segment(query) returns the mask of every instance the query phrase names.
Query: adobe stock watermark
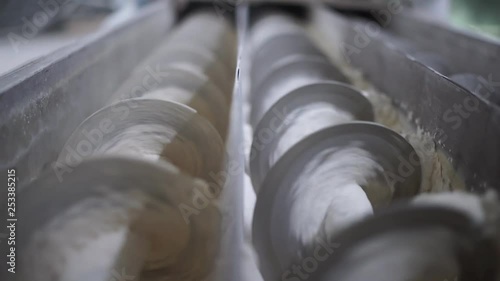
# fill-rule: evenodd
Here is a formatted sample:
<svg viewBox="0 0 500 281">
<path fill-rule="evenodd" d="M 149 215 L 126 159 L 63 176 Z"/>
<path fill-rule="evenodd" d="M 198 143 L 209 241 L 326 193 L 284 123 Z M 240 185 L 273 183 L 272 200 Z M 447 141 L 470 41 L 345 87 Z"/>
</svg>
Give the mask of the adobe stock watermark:
<svg viewBox="0 0 500 281">
<path fill-rule="evenodd" d="M 74 147 L 69 145 L 64 146 L 61 153 L 65 155 L 64 159 L 59 159 L 51 165 L 54 172 L 60 182 L 62 182 L 64 174 L 71 173 L 76 166 L 83 160 L 93 155 L 102 145 L 105 136 L 114 132 L 116 128 L 111 118 L 103 118 L 96 127 L 88 129 L 84 129 L 80 132 L 83 137 Z M 130 90 L 123 93 L 118 99 L 122 101 L 119 106 L 111 107 L 110 114 L 118 116 L 118 120 L 122 121 L 128 118 L 132 109 L 137 107 L 135 98 L 141 97 L 148 92 L 160 88 L 164 79 L 170 75 L 170 70 L 166 71 L 161 68 L 159 64 L 154 70 L 151 66 L 146 66 L 143 70 L 144 74 L 137 85 L 132 86 Z"/>
<path fill-rule="evenodd" d="M 329 239 L 325 239 L 318 237 L 316 241 L 315 245 L 311 251 L 311 253 L 308 257 L 301 259 L 301 261 L 297 263 L 292 264 L 289 269 L 284 272 L 281 276 L 281 281 L 296 281 L 307 280 L 311 274 L 317 270 L 321 262 L 325 261 L 341 246 L 340 243 L 329 241 Z"/>
<path fill-rule="evenodd" d="M 403 183 L 420 168 L 421 164 L 420 157 L 415 150 L 408 155 L 408 159 L 400 155 L 397 156 L 398 161 L 398 165 L 395 171 L 384 171 L 384 175 L 390 186 L 395 186 L 396 183 Z M 425 152 L 425 158 L 429 156 L 426 154 L 431 152 L 426 150 Z"/>
<path fill-rule="evenodd" d="M 27 44 L 32 39 L 37 36 L 42 29 L 55 17 L 59 14 L 61 10 L 71 5 L 78 5 L 74 0 L 39 0 L 37 3 L 40 9 L 36 12 L 35 12 L 31 18 L 26 17 L 20 18 L 23 23 L 21 27 L 20 33 L 16 32 L 9 32 L 7 37 L 12 47 L 17 54 L 20 50 L 20 47 Z"/>
<path fill-rule="evenodd" d="M 363 25 L 355 24 L 354 29 L 356 33 L 353 39 L 352 45 L 342 42 L 341 51 L 346 62 L 351 63 L 351 56 L 355 54 L 360 54 L 364 48 L 365 48 L 372 42 L 374 37 L 380 34 L 382 28 L 388 27 L 392 21 L 394 16 L 403 12 L 406 2 L 402 0 L 388 0 L 385 9 L 371 10 L 370 14 L 376 19 L 378 23 L 370 21 Z"/>
<path fill-rule="evenodd" d="M 199 215 L 202 211 L 210 206 L 220 195 L 224 186 L 228 179 L 230 175 L 236 174 L 240 169 L 240 165 L 234 161 L 230 161 L 227 169 L 224 169 L 216 173 L 212 171 L 209 175 L 211 179 L 209 182 L 205 182 L 206 184 L 202 184 L 200 188 L 194 188 L 193 191 L 194 193 L 189 203 L 185 202 L 179 204 L 178 208 L 186 224 L 190 224 L 190 217 L 193 215 Z"/>
<path fill-rule="evenodd" d="M 479 112 L 479 107 L 480 103 L 478 99 L 468 96 L 462 103 L 458 104 L 453 104 L 452 108 L 444 112 L 442 117 L 446 124 L 450 124 L 451 128 L 455 130 L 459 128 L 463 123 L 463 121 L 471 117 L 474 112 Z M 493 81 L 493 75 L 489 74 L 487 81 L 484 77 L 478 76 L 477 84 L 472 92 L 477 94 L 488 101 L 494 95 L 498 95 L 500 91 L 497 90 L 500 89 L 500 81 Z M 496 97 L 498 100 L 500 97 Z"/>
<path fill-rule="evenodd" d="M 269 123 L 269 127 L 261 128 L 256 132 L 254 133 L 253 138 L 251 149 L 252 152 L 261 151 L 269 144 L 279 135 L 282 130 L 292 123 L 293 119 L 288 113 L 287 107 L 283 107 L 282 111 L 277 110 L 279 109 L 274 108 L 270 111 L 274 114 Z M 250 161 L 255 157 L 256 153 L 250 153 Z"/>
</svg>

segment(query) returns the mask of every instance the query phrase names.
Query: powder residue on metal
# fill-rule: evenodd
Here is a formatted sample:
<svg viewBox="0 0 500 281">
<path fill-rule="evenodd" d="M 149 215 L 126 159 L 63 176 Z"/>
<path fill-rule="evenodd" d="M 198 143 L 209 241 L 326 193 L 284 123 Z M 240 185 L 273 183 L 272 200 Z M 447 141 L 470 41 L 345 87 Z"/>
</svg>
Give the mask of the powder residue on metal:
<svg viewBox="0 0 500 281">
<path fill-rule="evenodd" d="M 338 44 L 338 42 L 331 42 L 326 36 L 322 36 L 321 32 L 312 23 L 308 28 L 311 37 L 322 51 L 328 56 L 332 63 L 340 69 L 351 81 L 352 85 L 363 93 L 369 100 L 373 106 L 375 117 L 375 121 L 395 131 L 403 136 L 414 148 L 419 156 L 421 161 L 422 177 L 421 192 L 442 192 L 456 190 L 465 190 L 465 184 L 463 178 L 454 168 L 449 157 L 436 145 L 432 135 L 418 126 L 418 119 L 416 124 L 411 121 L 414 114 L 410 111 L 403 111 L 405 105 L 401 103 L 398 107 L 393 100 L 384 93 L 380 91 L 364 77 L 360 70 L 352 68 L 338 52 L 338 48 L 331 48 L 332 44 Z"/>
</svg>

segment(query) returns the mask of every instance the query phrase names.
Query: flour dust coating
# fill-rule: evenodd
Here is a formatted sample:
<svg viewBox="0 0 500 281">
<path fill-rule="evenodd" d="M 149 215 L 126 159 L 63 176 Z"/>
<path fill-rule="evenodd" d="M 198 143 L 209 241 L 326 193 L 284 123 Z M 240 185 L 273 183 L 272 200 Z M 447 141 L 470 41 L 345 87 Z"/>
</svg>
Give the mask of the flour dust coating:
<svg viewBox="0 0 500 281">
<path fill-rule="evenodd" d="M 459 190 L 460 191 L 465 190 L 465 183 L 463 179 L 453 166 L 453 164 L 443 151 L 439 149 L 434 141 L 434 136 L 425 131 L 418 126 L 418 118 L 416 121 L 417 127 L 411 122 L 412 116 L 412 112 L 403 112 L 405 105 L 401 104 L 401 109 L 397 108 L 389 97 L 377 89 L 368 81 L 363 76 L 360 70 L 355 69 L 347 63 L 337 48 L 331 48 L 333 42 L 330 42 L 330 38 L 322 35 L 322 31 L 312 22 L 307 28 L 311 37 L 323 51 L 327 54 L 329 59 L 350 79 L 353 86 L 362 91 L 372 104 L 375 112 L 375 121 L 392 129 L 404 136 L 412 145 L 415 149 L 419 156 L 422 164 L 422 181 L 421 192 L 429 192 L 433 193 Z"/>
<path fill-rule="evenodd" d="M 54 173 L 48 173 L 26 187 L 22 196 L 27 205 L 18 212 L 25 222 L 19 231 L 25 245 L 19 249 L 22 260 L 21 280 L 111 280 L 118 274 L 124 278 L 139 278 L 143 280 L 209 280 L 213 276 L 221 244 L 222 212 L 219 199 L 225 184 L 225 164 L 226 159 L 225 144 L 236 62 L 236 35 L 231 24 L 211 11 L 195 11 L 186 16 L 152 55 L 136 68 L 113 96 L 110 102 L 81 123 L 67 141 L 54 165 Z M 186 45 L 198 47 L 182 49 Z"/>
</svg>

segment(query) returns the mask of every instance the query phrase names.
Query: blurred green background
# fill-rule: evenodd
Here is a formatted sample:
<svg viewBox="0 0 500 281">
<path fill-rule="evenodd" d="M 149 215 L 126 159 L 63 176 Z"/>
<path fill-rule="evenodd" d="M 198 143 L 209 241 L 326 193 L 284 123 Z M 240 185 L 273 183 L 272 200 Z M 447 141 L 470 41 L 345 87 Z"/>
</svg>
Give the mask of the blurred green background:
<svg viewBox="0 0 500 281">
<path fill-rule="evenodd" d="M 500 39 L 500 0 L 451 0 L 451 20 L 452 24 L 463 28 L 495 37 Z"/>
</svg>

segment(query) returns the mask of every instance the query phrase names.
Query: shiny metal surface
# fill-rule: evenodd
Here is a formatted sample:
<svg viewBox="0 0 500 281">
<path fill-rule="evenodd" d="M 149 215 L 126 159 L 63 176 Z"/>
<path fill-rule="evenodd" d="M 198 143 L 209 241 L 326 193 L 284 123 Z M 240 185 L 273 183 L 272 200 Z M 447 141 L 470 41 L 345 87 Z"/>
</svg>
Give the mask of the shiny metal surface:
<svg viewBox="0 0 500 281">
<path fill-rule="evenodd" d="M 196 216 L 189 216 L 189 225 L 178 208 L 178 204 L 192 204 L 193 190 L 203 191 L 206 186 L 179 172 L 177 168 L 166 162 L 154 163 L 133 158 L 109 157 L 97 157 L 83 162 L 75 167 L 62 181 L 51 175 L 46 175 L 28 186 L 18 197 L 23 202 L 18 215 L 24 222 L 19 227 L 19 253 L 22 258 L 16 280 L 107 280 L 126 271 L 126 276 L 148 280 L 160 280 L 157 278 L 173 278 L 177 280 L 199 280 L 206 277 L 213 269 L 220 229 L 220 215 L 214 205 L 209 205 Z"/>
<path fill-rule="evenodd" d="M 438 54 L 430 52 L 424 52 L 418 51 L 409 55 L 416 60 L 416 62 L 420 63 L 426 66 L 442 75 L 446 76 L 450 74 L 451 71 L 449 67 L 449 63 L 445 60 L 446 59 Z"/>
<path fill-rule="evenodd" d="M 297 57 L 276 69 L 271 73 L 266 78 L 257 88 L 253 88 L 252 93 L 252 101 L 251 124 L 255 127 L 272 105 L 278 100 L 290 92 L 302 86 L 317 82 L 321 82 L 327 80 L 333 80 L 341 82 L 348 82 L 344 75 L 337 69 L 324 59 L 313 58 L 305 56 L 303 57 Z"/>
<path fill-rule="evenodd" d="M 450 76 L 449 78 L 460 86 L 466 89 L 472 93 L 483 98 L 488 101 L 499 106 L 500 106 L 500 93 L 498 89 L 491 84 L 492 81 L 488 81 L 484 78 L 476 74 L 468 73 L 462 73 L 460 74 L 455 74 Z"/>
<path fill-rule="evenodd" d="M 64 166 L 73 166 L 75 162 L 88 158 L 103 155 L 112 155 L 133 156 L 156 162 L 163 160 L 170 162 L 176 166 L 182 171 L 194 177 L 198 177 L 210 182 L 214 180 L 211 174 L 216 174 L 221 171 L 224 158 L 224 144 L 217 132 L 207 120 L 188 107 L 176 103 L 151 99 L 130 99 L 113 104 L 98 111 L 85 120 L 75 131 L 67 141 L 56 163 L 60 165 L 62 174 Z"/>
<path fill-rule="evenodd" d="M 301 87 L 291 92 L 276 102 L 269 110 L 255 128 L 250 159 L 250 169 L 253 186 L 257 193 L 267 173 L 286 151 L 298 142 L 313 133 L 325 128 L 355 120 L 374 121 L 374 114 L 370 102 L 357 90 L 346 84 L 331 81 L 312 84 Z M 272 134 L 271 140 L 267 139 L 267 134 Z M 289 133 L 296 133 L 294 136 Z"/>
<path fill-rule="evenodd" d="M 306 167 L 314 158 L 331 149 L 341 151 L 346 148 L 357 147 L 368 152 L 381 167 L 376 174 L 364 174 L 366 182 L 383 180 L 379 184 L 363 186 L 367 196 L 374 207 L 385 205 L 397 198 L 408 198 L 419 192 L 421 172 L 418 157 L 411 145 L 398 134 L 382 126 L 366 122 L 352 122 L 325 129 L 311 135 L 297 144 L 285 154 L 267 175 L 258 195 L 254 214 L 253 233 L 253 239 L 260 261 L 260 267 L 265 280 L 274 280 L 280 276 L 282 272 L 288 268 L 295 259 L 300 259 L 301 249 L 298 242 L 291 243 L 294 238 L 288 233 L 292 220 L 291 216 L 295 216 L 295 220 L 301 216 L 306 219 L 314 216 L 321 224 L 323 219 L 329 218 L 322 208 L 299 214 L 295 212 L 290 212 L 295 203 L 289 200 L 295 196 L 303 197 L 304 194 L 298 196 L 297 190 L 291 188 L 296 184 L 307 194 L 308 190 L 301 187 L 301 181 L 308 182 L 298 178 L 303 171 L 307 171 Z M 411 173 L 402 176 L 398 170 L 403 158 L 416 162 Z M 326 194 L 315 194 L 321 198 L 316 204 L 328 203 L 335 198 L 331 198 Z M 328 186 L 328 178 L 321 178 L 320 181 Z M 399 175 L 401 179 L 394 181 L 389 178 Z M 335 170 L 329 170 L 329 175 L 335 177 Z M 288 252 L 288 257 L 285 253 L 278 254 L 277 250 Z M 338 186 L 331 186 L 331 190 L 335 192 Z M 288 245 L 283 249 L 284 244 Z"/>
</svg>

